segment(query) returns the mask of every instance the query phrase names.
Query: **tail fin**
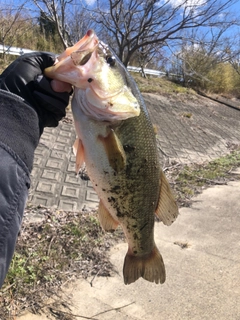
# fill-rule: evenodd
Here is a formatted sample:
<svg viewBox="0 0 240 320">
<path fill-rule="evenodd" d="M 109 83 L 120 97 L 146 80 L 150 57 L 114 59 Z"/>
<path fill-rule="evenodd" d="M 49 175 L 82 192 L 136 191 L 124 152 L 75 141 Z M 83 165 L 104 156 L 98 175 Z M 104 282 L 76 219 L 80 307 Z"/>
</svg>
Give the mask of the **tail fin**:
<svg viewBox="0 0 240 320">
<path fill-rule="evenodd" d="M 153 282 L 157 284 L 160 282 L 161 284 L 165 282 L 166 276 L 164 263 L 161 254 L 155 244 L 152 252 L 146 255 L 142 256 L 134 256 L 128 252 L 125 258 L 123 269 L 124 283 L 126 284 L 130 284 L 134 282 L 141 277 L 148 281 Z"/>
</svg>

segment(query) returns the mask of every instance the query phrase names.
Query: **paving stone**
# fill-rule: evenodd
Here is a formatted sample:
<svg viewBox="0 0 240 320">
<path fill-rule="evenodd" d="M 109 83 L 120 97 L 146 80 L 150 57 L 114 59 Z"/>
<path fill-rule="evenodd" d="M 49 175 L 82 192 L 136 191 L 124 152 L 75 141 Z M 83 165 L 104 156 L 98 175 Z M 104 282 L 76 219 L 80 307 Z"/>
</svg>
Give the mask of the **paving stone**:
<svg viewBox="0 0 240 320">
<path fill-rule="evenodd" d="M 76 174 L 74 173 L 69 173 L 67 174 L 66 174 L 65 178 L 65 182 L 70 184 L 74 184 L 78 186 L 79 186 L 81 181 L 80 177 L 76 176 Z"/>
<path fill-rule="evenodd" d="M 64 143 L 64 144 L 68 145 L 70 141 L 70 137 L 60 136 L 58 136 L 56 140 L 58 142 Z"/>
<path fill-rule="evenodd" d="M 31 203 L 33 203 L 39 205 L 48 206 L 50 207 L 54 205 L 53 200 L 52 202 L 52 198 L 44 196 L 45 195 L 39 195 L 37 194 L 33 196 L 35 197 L 31 199 Z"/>
<path fill-rule="evenodd" d="M 63 210 L 70 211 L 75 211 L 80 209 L 77 201 L 73 201 L 70 199 L 61 199 L 59 202 L 58 206 Z"/>
<path fill-rule="evenodd" d="M 60 159 L 53 159 L 49 158 L 47 161 L 46 166 L 47 167 L 53 168 L 61 170 L 62 169 L 64 165 L 64 161 L 62 159 L 58 160 Z"/>
<path fill-rule="evenodd" d="M 39 145 L 37 149 L 35 151 L 35 157 L 39 155 L 40 156 L 43 158 L 43 156 L 45 156 L 46 158 L 47 154 L 51 151 L 44 146 L 43 145 Z"/>
<path fill-rule="evenodd" d="M 47 133 L 49 132 L 45 131 L 43 136 L 41 138 L 42 143 L 46 141 L 50 142 L 56 139 L 55 138 L 52 134 L 53 133 Z"/>
<path fill-rule="evenodd" d="M 79 197 L 79 193 L 80 191 L 78 187 L 68 186 L 63 186 L 63 188 L 61 194 L 61 195 L 69 197 L 78 199 Z"/>
<path fill-rule="evenodd" d="M 59 159 L 63 159 L 67 156 L 66 153 L 67 152 L 57 150 L 53 150 L 51 153 L 51 157 L 54 158 Z"/>
<path fill-rule="evenodd" d="M 47 181 L 43 180 L 45 181 L 39 181 L 39 182 L 36 188 L 36 191 L 39 191 L 45 193 L 49 193 L 53 194 L 56 187 L 55 183 L 50 183 L 52 182 L 45 180 Z"/>
<path fill-rule="evenodd" d="M 69 162 L 67 166 L 67 171 L 74 172 L 75 172 L 75 163 L 71 162 Z"/>
<path fill-rule="evenodd" d="M 46 166 L 46 163 L 49 157 L 50 153 L 49 151 L 48 153 L 36 154 L 35 153 L 34 160 L 34 167 L 42 168 Z"/>
<path fill-rule="evenodd" d="M 71 138 L 72 134 L 71 133 L 67 128 L 67 126 L 63 126 L 65 127 L 65 129 L 64 131 L 62 127 L 62 129 L 59 133 L 59 135 L 64 137 Z"/>
<path fill-rule="evenodd" d="M 53 147 L 53 151 L 54 149 L 65 152 L 68 147 L 67 147 L 65 143 L 55 143 Z"/>
<path fill-rule="evenodd" d="M 60 177 L 59 179 L 61 173 L 60 171 L 56 171 L 48 169 L 43 169 L 43 171 L 41 177 L 47 179 L 51 180 L 55 180 L 56 182 L 59 181 Z"/>
<path fill-rule="evenodd" d="M 87 190 L 86 193 L 86 200 L 89 201 L 94 202 L 98 202 L 98 196 L 97 196 L 95 191 L 94 190 L 94 189 L 90 190 Z"/>
</svg>

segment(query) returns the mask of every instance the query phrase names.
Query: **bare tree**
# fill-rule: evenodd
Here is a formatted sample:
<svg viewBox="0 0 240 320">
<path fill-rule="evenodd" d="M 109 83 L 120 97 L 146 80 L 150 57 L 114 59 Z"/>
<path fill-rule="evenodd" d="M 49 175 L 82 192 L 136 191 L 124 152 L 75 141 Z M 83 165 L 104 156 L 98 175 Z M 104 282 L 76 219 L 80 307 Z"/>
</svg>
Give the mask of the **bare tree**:
<svg viewBox="0 0 240 320">
<path fill-rule="evenodd" d="M 144 69 L 148 67 L 157 69 L 159 64 L 159 61 L 161 61 L 164 59 L 162 49 L 160 45 L 150 45 L 139 48 L 132 57 L 129 64 L 133 65 L 135 60 L 136 62 L 137 60 L 137 65 L 141 68 L 141 72 L 142 76 L 146 78 L 147 76 L 144 70 Z"/>
<path fill-rule="evenodd" d="M 227 10 L 238 0 L 168 0 L 163 1 L 155 0 L 144 1 L 140 0 L 109 0 L 103 1 L 97 0 L 93 8 L 85 7 L 91 13 L 91 18 L 104 27 L 110 38 L 115 40 L 115 46 L 118 56 L 126 66 L 135 52 L 141 48 L 157 44 L 162 46 L 173 40 L 182 39 L 184 30 L 193 29 L 201 26 L 202 27 L 216 26 L 220 24 L 229 23 L 230 18 L 227 14 Z"/>
<path fill-rule="evenodd" d="M 78 41 L 86 34 L 87 30 L 92 29 L 97 29 L 97 27 L 93 20 L 89 19 L 89 17 L 83 9 L 83 7 L 80 2 L 80 4 L 76 6 L 77 5 L 72 6 L 71 13 L 71 19 L 69 19 L 68 24 L 70 32 L 69 32 L 71 39 L 72 42 L 74 43 Z"/>
<path fill-rule="evenodd" d="M 3 49 L 6 45 L 9 48 L 15 44 L 16 46 L 19 39 L 29 28 L 29 25 L 30 24 L 26 23 L 29 19 L 24 11 L 26 2 L 16 7 L 12 6 L 2 6 L 0 9 L 0 43 L 3 45 Z M 6 51 L 3 51 L 3 55 L 4 61 L 6 58 Z"/>
<path fill-rule="evenodd" d="M 41 13 L 45 13 L 45 15 L 49 20 L 55 24 L 57 32 L 59 36 L 64 47 L 64 49 L 73 44 L 71 40 L 69 29 L 68 20 L 68 12 L 69 14 L 68 8 L 73 2 L 73 0 L 33 0 L 34 3 L 37 7 Z"/>
<path fill-rule="evenodd" d="M 205 32 L 199 28 L 190 30 L 186 33 L 181 41 L 181 47 L 180 44 L 178 50 L 172 52 L 173 61 L 178 64 L 177 68 L 178 72 L 186 85 L 189 81 L 193 84 L 198 85 L 210 81 L 208 78 L 209 71 L 214 69 L 219 63 L 231 63 L 232 61 L 236 61 L 236 57 L 240 55 L 240 48 L 236 46 L 236 40 L 232 33 L 229 36 L 229 31 L 232 25 L 230 24 L 225 24 L 211 27 Z"/>
<path fill-rule="evenodd" d="M 81 38 L 85 34 L 87 30 L 93 27 L 93 22 L 85 12 L 84 13 L 83 6 L 81 0 L 76 1 L 74 0 L 32 0 L 40 12 L 40 15 L 45 16 L 45 19 L 48 19 L 50 23 L 53 23 L 57 32 L 62 43 L 64 48 L 71 46 Z"/>
</svg>

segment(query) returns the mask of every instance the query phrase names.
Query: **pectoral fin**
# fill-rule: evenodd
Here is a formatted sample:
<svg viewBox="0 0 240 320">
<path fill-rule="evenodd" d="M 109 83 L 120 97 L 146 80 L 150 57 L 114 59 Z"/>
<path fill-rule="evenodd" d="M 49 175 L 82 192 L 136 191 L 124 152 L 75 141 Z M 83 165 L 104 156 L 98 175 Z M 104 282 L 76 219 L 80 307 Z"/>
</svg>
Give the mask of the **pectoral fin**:
<svg viewBox="0 0 240 320">
<path fill-rule="evenodd" d="M 119 223 L 118 221 L 114 219 L 107 209 L 106 209 L 101 200 L 100 201 L 98 210 L 99 220 L 99 221 L 103 229 L 103 230 L 108 231 L 113 231 L 117 228 Z"/>
<path fill-rule="evenodd" d="M 80 170 L 80 169 L 84 162 L 84 150 L 82 142 L 79 138 L 75 140 L 73 147 L 73 152 L 76 157 L 76 163 L 75 168 L 77 174 Z"/>
<path fill-rule="evenodd" d="M 178 208 L 175 199 L 173 195 L 169 184 L 163 171 L 161 171 L 160 180 L 160 191 L 158 205 L 155 213 L 160 220 L 166 225 L 170 225 L 174 222 L 178 215 Z"/>
<path fill-rule="evenodd" d="M 120 140 L 119 139 L 114 131 L 114 130 L 111 129 L 109 133 L 106 137 L 100 136 L 98 137 L 101 142 L 103 143 L 109 162 L 110 166 L 117 172 L 119 172 L 125 168 L 126 164 L 126 155 Z"/>
</svg>

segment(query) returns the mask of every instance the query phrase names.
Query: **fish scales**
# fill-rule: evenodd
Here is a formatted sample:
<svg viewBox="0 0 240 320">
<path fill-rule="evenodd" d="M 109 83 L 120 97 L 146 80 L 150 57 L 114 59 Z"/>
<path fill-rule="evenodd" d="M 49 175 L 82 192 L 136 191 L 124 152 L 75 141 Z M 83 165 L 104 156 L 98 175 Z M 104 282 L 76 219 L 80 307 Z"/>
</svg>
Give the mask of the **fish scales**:
<svg viewBox="0 0 240 320">
<path fill-rule="evenodd" d="M 155 138 L 151 123 L 146 112 L 142 111 L 145 106 L 141 108 L 141 112 L 138 118 L 125 120 L 120 127 L 116 129 L 116 133 L 123 145 L 126 155 L 127 161 L 125 171 L 118 173 L 121 177 L 121 182 L 122 197 L 117 198 L 117 207 L 120 217 L 117 219 L 123 219 L 127 225 L 124 230 L 127 237 L 134 246 L 133 251 L 135 255 L 149 252 L 149 247 L 153 246 L 153 235 L 154 215 L 151 213 L 155 211 L 157 205 L 159 193 L 160 170 L 156 147 Z M 128 211 L 124 210 L 124 206 L 126 199 L 126 192 L 128 192 Z M 132 236 L 134 239 L 130 240 Z"/>
</svg>

